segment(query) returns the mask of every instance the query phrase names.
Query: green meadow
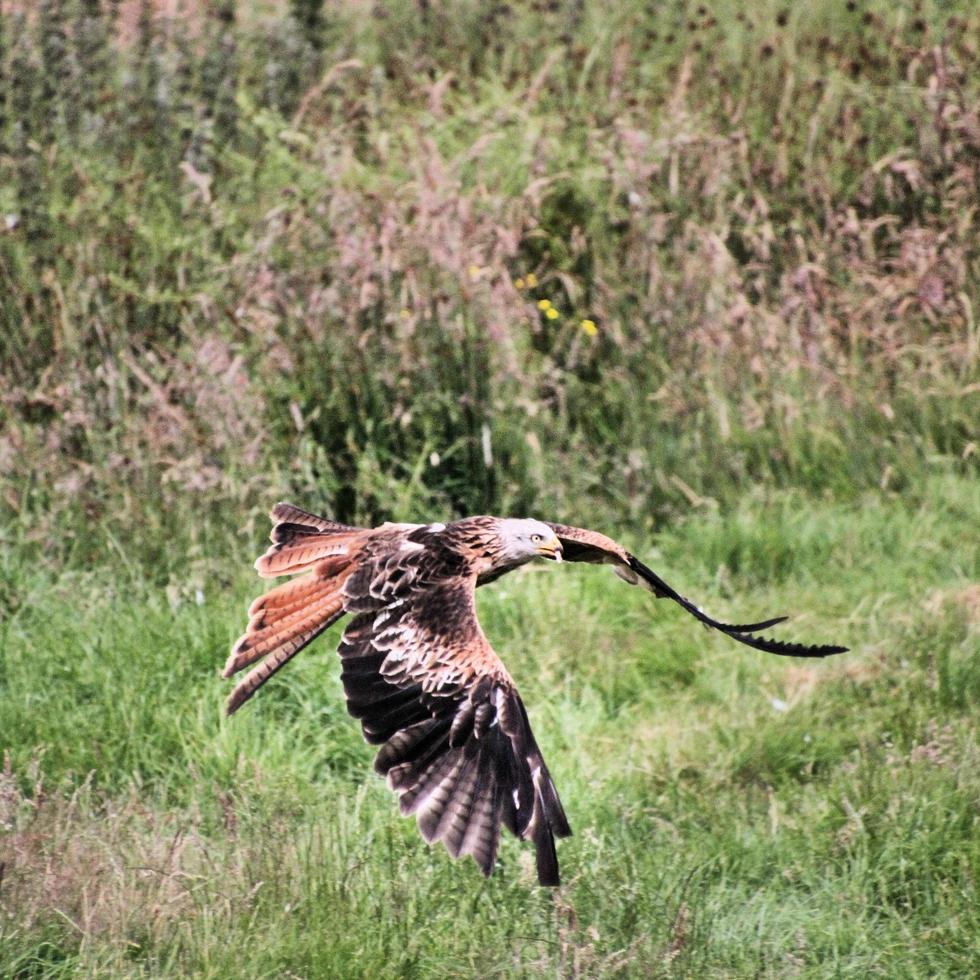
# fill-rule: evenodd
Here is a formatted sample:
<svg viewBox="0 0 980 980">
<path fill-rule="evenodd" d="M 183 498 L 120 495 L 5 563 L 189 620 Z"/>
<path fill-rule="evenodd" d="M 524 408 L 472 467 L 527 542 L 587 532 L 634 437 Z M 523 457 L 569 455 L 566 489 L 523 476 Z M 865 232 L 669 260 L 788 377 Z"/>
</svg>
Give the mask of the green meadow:
<svg viewBox="0 0 980 980">
<path fill-rule="evenodd" d="M 658 3 L 190 2 L 49 0 L 0 3 L 0 977 L 407 978 L 479 977 L 975 977 L 980 959 L 980 331 L 979 14 L 971 2 Z M 558 845 L 563 886 L 538 888 L 529 846 L 505 836 L 493 877 L 426 844 L 372 769 L 373 753 L 343 704 L 334 627 L 229 720 L 220 670 L 262 584 L 250 566 L 266 544 L 268 508 L 279 498 L 359 524 L 496 512 L 580 524 L 614 535 L 679 591 L 728 622 L 791 615 L 770 636 L 851 647 L 828 661 L 779 659 L 741 646 L 597 567 L 534 564 L 479 591 L 480 621 L 517 682 L 575 834 Z"/>
<path fill-rule="evenodd" d="M 121 561 L 93 570 L 57 570 L 8 552 L 2 570 L 6 603 L 0 707 L 7 758 L 0 786 L 4 840 L 2 974 L 9 976 L 395 977 L 412 976 L 970 976 L 980 955 L 978 704 L 980 700 L 978 545 L 964 530 L 980 524 L 977 484 L 938 474 L 923 481 L 918 498 L 874 496 L 844 504 L 785 494 L 757 495 L 724 516 L 693 519 L 636 545 L 669 580 L 725 617 L 795 613 L 782 632 L 795 639 L 848 642 L 853 651 L 829 661 L 781 661 L 706 632 L 676 607 L 623 584 L 602 568 L 535 566 L 480 591 L 480 617 L 517 680 L 576 833 L 559 847 L 565 882 L 557 892 L 537 888 L 529 849 L 508 836 L 492 879 L 424 843 L 371 769 L 372 753 L 344 708 L 332 630 L 232 719 L 223 718 L 219 668 L 257 585 L 243 558 L 197 588 L 163 588 Z"/>
</svg>

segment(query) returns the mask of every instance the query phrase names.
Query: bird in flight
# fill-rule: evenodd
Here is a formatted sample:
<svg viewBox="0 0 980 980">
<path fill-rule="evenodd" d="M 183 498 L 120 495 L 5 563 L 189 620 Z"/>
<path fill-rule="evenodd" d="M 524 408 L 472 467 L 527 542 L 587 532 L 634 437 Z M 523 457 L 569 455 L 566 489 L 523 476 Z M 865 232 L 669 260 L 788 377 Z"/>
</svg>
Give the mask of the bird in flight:
<svg viewBox="0 0 980 980">
<path fill-rule="evenodd" d="M 441 840 L 453 857 L 470 854 L 486 876 L 494 867 L 502 824 L 518 837 L 534 843 L 539 884 L 556 887 L 560 882 L 555 840 L 572 832 L 512 678 L 486 638 L 476 616 L 475 589 L 536 558 L 611 565 L 618 577 L 674 601 L 701 622 L 750 647 L 781 656 L 820 658 L 846 651 L 841 645 L 806 646 L 756 636 L 787 617 L 737 625 L 715 621 L 612 539 L 591 530 L 534 520 L 480 516 L 424 525 L 387 523 L 372 529 L 342 525 L 281 502 L 272 509 L 272 545 L 254 566 L 262 577 L 297 576 L 253 601 L 246 632 L 234 645 L 224 669 L 225 678 L 251 666 L 229 696 L 226 709 L 231 715 L 296 654 L 346 614 L 352 615 L 340 642 L 341 676 L 349 713 L 360 721 L 366 741 L 380 746 L 374 766 L 398 797 L 402 815 L 414 814 L 426 842 Z"/>
</svg>

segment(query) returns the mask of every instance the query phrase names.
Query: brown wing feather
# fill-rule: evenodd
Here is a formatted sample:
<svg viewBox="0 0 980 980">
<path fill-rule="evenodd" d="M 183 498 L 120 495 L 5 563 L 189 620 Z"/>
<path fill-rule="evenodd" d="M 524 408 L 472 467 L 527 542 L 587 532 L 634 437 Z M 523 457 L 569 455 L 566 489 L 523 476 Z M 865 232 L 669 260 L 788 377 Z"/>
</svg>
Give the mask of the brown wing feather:
<svg viewBox="0 0 980 980">
<path fill-rule="evenodd" d="M 750 635 L 783 622 L 788 617 L 782 616 L 747 624 L 730 624 L 718 621 L 709 616 L 695 604 L 677 592 L 655 573 L 615 541 L 595 531 L 559 524 L 549 523 L 561 542 L 564 559 L 570 561 L 611 564 L 618 576 L 631 584 L 638 584 L 652 592 L 659 598 L 670 598 L 706 626 L 719 630 L 739 642 L 762 651 L 784 656 L 819 658 L 848 651 L 846 647 L 833 645 L 807 645 L 788 643 Z"/>
<path fill-rule="evenodd" d="M 350 712 L 361 721 L 366 740 L 381 746 L 374 766 L 398 795 L 401 813 L 416 815 L 422 836 L 429 842 L 441 840 L 451 855 L 471 854 L 487 876 L 495 862 L 501 823 L 535 844 L 539 882 L 550 886 L 560 883 L 554 838 L 570 834 L 570 828 L 513 683 L 477 622 L 473 593 L 476 577 L 459 564 L 459 554 L 445 552 L 421 530 L 407 537 L 408 547 L 386 550 L 365 561 L 344 587 L 348 610 L 359 613 L 346 630 L 339 651 L 343 665 L 342 678 Z"/>
</svg>

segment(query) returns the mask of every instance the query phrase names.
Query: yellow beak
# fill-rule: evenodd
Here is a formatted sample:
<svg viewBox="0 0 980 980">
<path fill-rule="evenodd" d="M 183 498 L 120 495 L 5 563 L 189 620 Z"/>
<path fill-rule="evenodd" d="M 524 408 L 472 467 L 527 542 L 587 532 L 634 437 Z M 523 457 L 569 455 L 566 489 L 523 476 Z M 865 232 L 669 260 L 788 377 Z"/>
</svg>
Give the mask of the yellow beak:
<svg viewBox="0 0 980 980">
<path fill-rule="evenodd" d="M 560 541 L 556 535 L 549 540 L 537 548 L 537 552 L 542 556 L 558 562 L 562 562 L 562 549 Z"/>
</svg>

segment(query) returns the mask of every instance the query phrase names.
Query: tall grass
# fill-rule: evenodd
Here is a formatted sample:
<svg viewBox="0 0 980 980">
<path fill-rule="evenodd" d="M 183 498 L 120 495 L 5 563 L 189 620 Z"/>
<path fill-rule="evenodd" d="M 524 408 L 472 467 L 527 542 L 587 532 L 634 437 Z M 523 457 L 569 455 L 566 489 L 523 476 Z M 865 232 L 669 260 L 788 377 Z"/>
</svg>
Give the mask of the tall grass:
<svg viewBox="0 0 980 980">
<path fill-rule="evenodd" d="M 600 4 L 390 4 L 192 5 L 179 20 L 154 15 L 154 6 L 59 0 L 24 13 L 8 4 L 0 18 L 0 214 L 1 505 L 28 530 L 89 555 L 111 535 L 156 554 L 161 543 L 194 547 L 190 528 L 228 529 L 229 518 L 275 493 L 296 493 L 347 519 L 489 510 L 552 513 L 649 527 L 655 519 L 730 500 L 758 482 L 850 494 L 872 485 L 901 490 L 909 472 L 942 460 L 973 470 L 978 397 L 977 266 L 977 14 L 972 5 L 811 5 L 806 9 L 648 4 L 610 15 Z"/>
</svg>

